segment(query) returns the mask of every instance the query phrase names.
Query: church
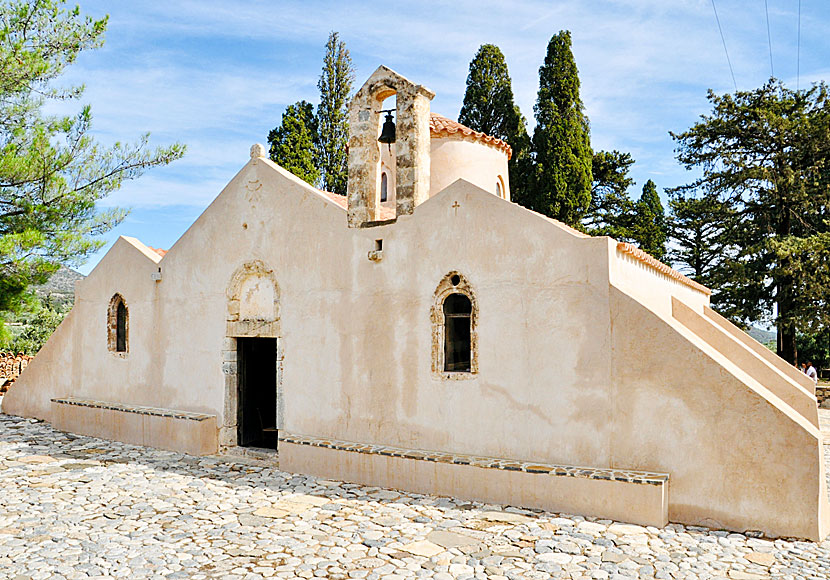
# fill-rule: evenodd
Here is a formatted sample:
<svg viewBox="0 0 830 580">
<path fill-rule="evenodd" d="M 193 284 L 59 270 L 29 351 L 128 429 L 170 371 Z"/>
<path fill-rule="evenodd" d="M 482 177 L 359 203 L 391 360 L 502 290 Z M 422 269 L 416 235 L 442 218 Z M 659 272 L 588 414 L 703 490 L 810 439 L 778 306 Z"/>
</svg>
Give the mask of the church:
<svg viewBox="0 0 830 580">
<path fill-rule="evenodd" d="M 3 412 L 46 420 L 61 430 L 198 455 L 251 452 L 278 461 L 281 470 L 386 487 L 661 526 L 671 522 L 821 541 L 830 529 L 822 444 L 813 382 L 709 308 L 710 291 L 629 244 L 587 235 L 512 203 L 507 168 L 510 145 L 430 112 L 431 90 L 380 66 L 356 94 L 350 106 L 348 196 L 319 191 L 270 161 L 263 146 L 254 144 L 249 160 L 185 234 L 166 252 L 122 236 L 86 279 L 77 283 L 75 307 L 4 398 Z M 395 96 L 394 120 L 381 109 L 390 96 Z"/>
</svg>

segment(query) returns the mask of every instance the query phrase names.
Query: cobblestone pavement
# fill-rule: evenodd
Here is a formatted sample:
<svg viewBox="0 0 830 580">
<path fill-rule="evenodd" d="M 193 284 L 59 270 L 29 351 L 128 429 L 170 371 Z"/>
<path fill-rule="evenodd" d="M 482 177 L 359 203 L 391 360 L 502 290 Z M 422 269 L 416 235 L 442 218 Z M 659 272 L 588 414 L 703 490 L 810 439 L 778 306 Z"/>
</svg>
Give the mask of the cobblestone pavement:
<svg viewBox="0 0 830 580">
<path fill-rule="evenodd" d="M 322 480 L 285 473 L 271 467 L 226 459 L 192 457 L 58 432 L 43 423 L 0 415 L 0 579 L 113 577 L 220 578 L 232 579 L 278 578 L 432 578 L 439 580 L 478 578 L 584 578 L 621 580 L 630 578 L 825 579 L 830 577 L 830 543 L 759 539 L 726 532 L 672 524 L 660 529 L 544 512 L 534 512 Z"/>
</svg>

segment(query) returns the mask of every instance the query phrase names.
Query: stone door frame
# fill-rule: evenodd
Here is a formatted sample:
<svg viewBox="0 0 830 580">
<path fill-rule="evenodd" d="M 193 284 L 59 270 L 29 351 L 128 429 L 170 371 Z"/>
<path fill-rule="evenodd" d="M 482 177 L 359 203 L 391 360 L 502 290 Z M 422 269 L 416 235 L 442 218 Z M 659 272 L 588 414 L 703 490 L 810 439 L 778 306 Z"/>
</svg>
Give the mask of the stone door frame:
<svg viewBox="0 0 830 580">
<path fill-rule="evenodd" d="M 224 403 L 222 424 L 219 428 L 219 448 L 238 447 L 238 387 L 239 375 L 237 345 L 237 338 L 275 338 L 277 351 L 276 361 L 277 417 L 277 428 L 282 430 L 284 415 L 283 380 L 284 356 L 281 332 L 279 303 L 280 293 L 273 271 L 261 261 L 255 260 L 246 263 L 236 270 L 227 289 L 228 305 L 226 324 L 226 334 L 223 340 L 221 356 L 224 381 Z M 275 299 L 275 320 L 240 320 L 240 289 L 244 280 L 252 275 L 268 279 L 273 283 Z"/>
</svg>

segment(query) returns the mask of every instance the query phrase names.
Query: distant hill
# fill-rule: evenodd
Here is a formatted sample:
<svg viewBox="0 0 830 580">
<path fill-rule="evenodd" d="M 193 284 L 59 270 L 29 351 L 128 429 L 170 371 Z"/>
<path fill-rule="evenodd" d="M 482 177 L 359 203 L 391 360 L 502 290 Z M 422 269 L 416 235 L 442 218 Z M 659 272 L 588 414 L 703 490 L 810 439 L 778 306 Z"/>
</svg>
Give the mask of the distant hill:
<svg viewBox="0 0 830 580">
<path fill-rule="evenodd" d="M 64 266 L 61 266 L 57 272 L 44 284 L 39 286 L 34 287 L 35 294 L 42 298 L 50 298 L 55 305 L 70 305 L 74 304 L 74 285 L 76 281 L 86 277 L 78 272 Z"/>
<path fill-rule="evenodd" d="M 765 330 L 754 326 L 749 329 L 748 334 L 753 338 L 762 344 L 776 343 L 777 338 L 777 333 L 773 330 L 774 331 Z"/>
</svg>

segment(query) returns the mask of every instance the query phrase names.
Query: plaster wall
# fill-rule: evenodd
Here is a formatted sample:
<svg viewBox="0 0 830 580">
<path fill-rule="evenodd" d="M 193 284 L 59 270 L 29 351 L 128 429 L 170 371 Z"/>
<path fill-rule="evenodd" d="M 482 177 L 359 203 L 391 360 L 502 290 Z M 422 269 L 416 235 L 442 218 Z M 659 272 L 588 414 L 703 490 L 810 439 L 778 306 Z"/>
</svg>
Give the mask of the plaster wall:
<svg viewBox="0 0 830 580">
<path fill-rule="evenodd" d="M 320 324 L 290 319 L 298 314 L 286 302 L 282 317 L 285 339 L 285 429 L 292 433 L 503 457 L 527 458 L 568 463 L 576 461 L 604 462 L 608 434 L 602 419 L 608 407 L 601 394 L 608 375 L 603 351 L 608 347 L 606 267 L 602 240 L 578 240 L 567 230 L 461 181 L 421 205 L 413 218 L 399 217 L 396 224 L 355 231 L 348 254 L 339 261 L 344 280 L 335 300 L 330 289 L 308 287 L 305 297 L 315 304 L 331 304 L 314 315 L 332 318 Z M 471 283 L 480 314 L 478 326 L 479 373 L 452 380 L 432 374 L 432 334 L 430 315 L 434 293 L 443 276 L 455 269 Z M 383 238 L 383 261 L 373 263 L 365 257 L 376 239 Z M 326 360 L 313 369 L 290 361 L 311 361 Z M 557 436 L 539 439 L 539 432 L 554 431 Z M 568 436 L 569 429 L 587 433 L 586 437 Z M 501 216 L 497 225 L 490 218 L 495 211 Z M 499 419 L 493 421 L 492 410 L 499 408 Z"/>
<path fill-rule="evenodd" d="M 825 482 L 821 438 L 819 429 L 679 322 L 664 318 L 617 289 L 612 289 L 612 370 L 614 396 L 612 463 L 635 469 L 661 469 L 671 474 L 669 520 L 732 530 L 759 529 L 770 535 L 788 535 L 820 540 L 828 533 L 827 491 Z"/>
<path fill-rule="evenodd" d="M 150 275 L 158 272 L 159 256 L 136 239 L 121 237 L 89 276 L 76 287 L 76 300 L 73 308 L 79 321 L 75 336 L 76 347 L 84 354 L 73 368 L 73 396 L 106 401 L 116 401 L 132 405 L 166 406 L 171 398 L 159 382 L 161 371 L 158 354 L 158 340 L 159 322 L 156 317 L 159 285 Z M 128 353 L 110 352 L 107 342 L 107 312 L 100 309 L 102 304 L 109 305 L 111 299 L 117 292 L 122 296 L 128 310 Z M 58 393 L 59 397 L 70 393 Z"/>
<path fill-rule="evenodd" d="M 463 179 L 494 195 L 498 195 L 496 183 L 500 183 L 502 187 L 501 197 L 510 201 L 510 192 L 508 168 L 508 159 L 505 153 L 493 147 L 466 139 L 460 136 L 430 137 L 431 159 L 429 197 L 434 196 L 458 179 Z M 380 176 L 378 180 L 378 203 L 391 210 L 395 208 L 396 173 L 395 168 L 396 145 L 387 146 L 382 144 L 380 148 L 381 152 L 380 172 L 388 175 L 387 202 L 380 202 Z"/>
<path fill-rule="evenodd" d="M 694 311 L 676 298 L 672 298 L 673 317 L 701 338 L 709 345 L 764 386 L 818 428 L 819 423 L 816 397 L 787 376 L 752 349 L 703 314 Z"/>
<path fill-rule="evenodd" d="M 750 336 L 711 308 L 707 306 L 704 309 L 704 315 L 754 352 L 760 357 L 810 394 L 816 395 L 816 384 L 810 378 Z"/>
<path fill-rule="evenodd" d="M 380 170 L 381 174 L 386 173 L 387 177 L 387 201 L 383 202 L 379 202 L 382 207 L 387 208 L 394 211 L 396 207 L 396 184 L 395 157 L 395 144 L 389 145 L 381 145 L 381 159 Z M 381 178 L 378 178 L 378 200 L 380 200 L 380 188 Z"/>
<path fill-rule="evenodd" d="M 502 197 L 510 201 L 510 191 L 508 173 L 508 158 L 504 152 L 493 147 L 463 139 L 459 136 L 431 138 L 430 196 L 436 194 L 458 179 L 463 179 L 494 195 L 498 195 L 496 184 L 501 182 L 503 189 Z"/>
<path fill-rule="evenodd" d="M 666 275 L 628 254 L 621 252 L 616 248 L 617 242 L 610 238 L 602 238 L 607 240 L 610 266 L 609 273 L 611 284 L 637 299 L 643 305 L 665 317 L 672 317 L 672 297 L 677 298 L 697 311 L 702 311 L 703 307 L 709 305 L 709 296 L 704 293 Z"/>
</svg>

